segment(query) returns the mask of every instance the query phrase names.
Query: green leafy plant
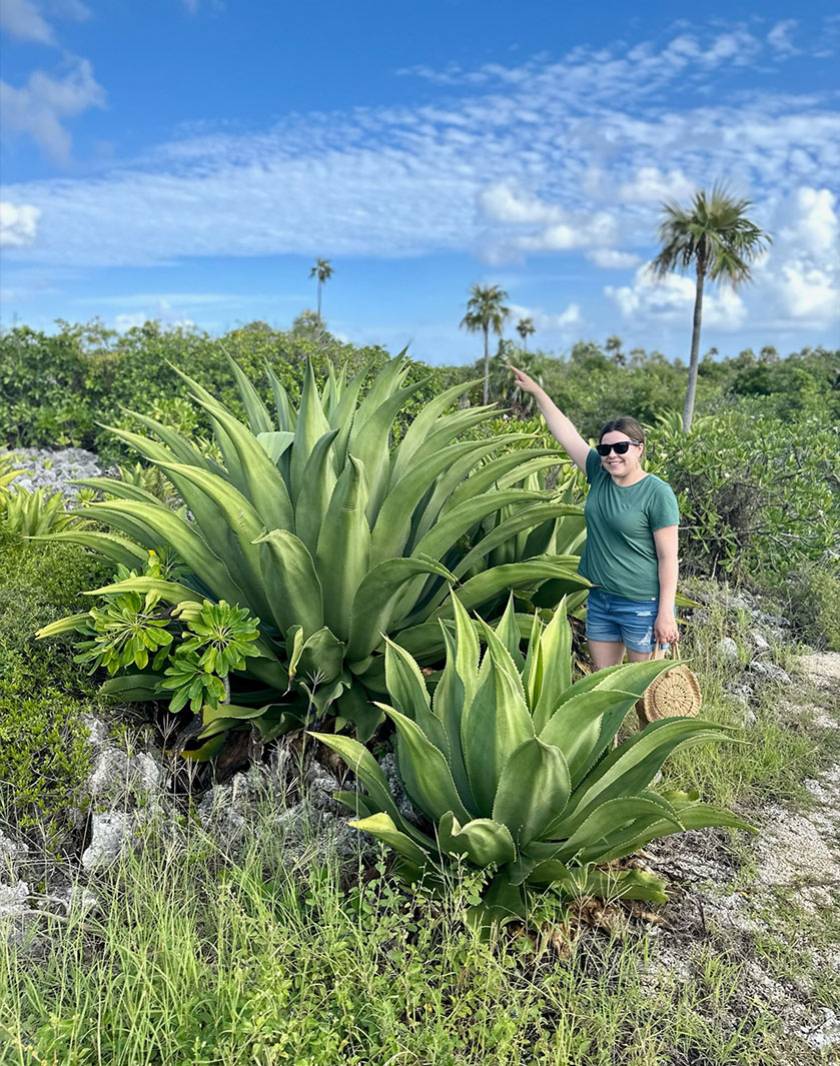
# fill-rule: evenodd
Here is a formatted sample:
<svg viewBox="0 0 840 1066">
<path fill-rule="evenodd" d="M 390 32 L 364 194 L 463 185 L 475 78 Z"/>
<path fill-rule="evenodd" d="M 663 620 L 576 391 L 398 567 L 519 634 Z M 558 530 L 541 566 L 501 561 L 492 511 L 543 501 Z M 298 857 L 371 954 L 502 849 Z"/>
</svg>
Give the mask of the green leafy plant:
<svg viewBox="0 0 840 1066">
<path fill-rule="evenodd" d="M 334 713 L 367 738 L 382 719 L 367 693 L 384 693 L 383 633 L 399 641 L 423 662 L 434 663 L 445 650 L 439 622 L 450 615 L 449 588 L 456 582 L 464 605 L 495 618 L 511 588 L 526 600 L 553 578 L 578 591 L 586 589 L 570 546 L 581 540 L 582 509 L 564 497 L 562 488 L 542 489 L 537 475 L 558 461 L 556 449 L 508 450 L 511 438 L 458 440 L 460 434 L 493 417 L 493 408 L 449 410 L 471 386 L 470 381 L 445 390 L 422 407 L 395 443 L 397 418 L 426 382 L 405 383 L 410 366 L 403 356 L 384 365 L 361 395 L 368 376 L 366 369 L 349 379 L 331 369 L 322 394 L 308 362 L 299 406 L 296 410 L 283 383 L 269 371 L 277 413 L 272 416 L 248 378 L 234 363 L 247 426 L 195 381 L 186 377 L 193 398 L 211 422 L 224 463 L 217 463 L 172 430 L 144 416 L 136 415 L 151 437 L 115 428 L 114 433 L 161 469 L 186 506 L 176 514 L 139 485 L 113 479 L 88 479 L 117 498 L 81 508 L 80 515 L 116 532 L 72 531 L 57 536 L 84 544 L 133 569 L 149 549 L 171 551 L 182 565 L 178 581 L 146 576 L 126 577 L 99 593 L 154 593 L 164 603 L 183 611 L 183 604 L 225 601 L 246 609 L 260 622 L 256 654 L 231 672 L 232 701 L 222 716 L 211 715 L 201 736 L 217 751 L 225 730 L 255 725 L 265 738 L 301 724 L 311 714 Z"/>
<path fill-rule="evenodd" d="M 731 732 L 704 720 L 675 718 L 655 722 L 614 748 L 613 743 L 623 720 L 652 680 L 674 663 L 653 661 L 617 666 L 571 682 L 571 635 L 563 602 L 546 626 L 534 615 L 526 657 L 520 652 L 520 627 L 511 602 L 495 629 L 478 618 L 477 626 L 488 646 L 481 661 L 478 633 L 454 594 L 455 633 L 444 630 L 448 658 L 432 695 L 417 663 L 406 650 L 389 641 L 386 654 L 386 677 L 392 704 L 379 704 L 396 728 L 399 775 L 422 824 L 417 825 L 402 814 L 371 752 L 350 737 L 319 733 L 312 735 L 342 756 L 357 776 L 361 789 L 338 796 L 358 817 L 351 824 L 383 841 L 397 853 L 397 871 L 405 878 L 444 886 L 453 863 L 462 860 L 487 873 L 487 885 L 468 917 L 480 925 L 526 918 L 534 896 L 592 895 L 663 901 L 665 897 L 662 879 L 638 869 L 603 867 L 635 852 L 653 838 L 707 826 L 751 827 L 731 813 L 700 802 L 696 794 L 674 791 L 658 793 L 650 787 L 665 760 L 681 745 L 732 740 Z"/>
<path fill-rule="evenodd" d="M 21 487 L 0 496 L 0 530 L 13 536 L 26 537 L 38 536 L 60 531 L 70 526 L 73 522 L 73 517 L 66 512 L 63 496 L 59 493 L 49 493 L 44 487 L 33 491 Z"/>
</svg>

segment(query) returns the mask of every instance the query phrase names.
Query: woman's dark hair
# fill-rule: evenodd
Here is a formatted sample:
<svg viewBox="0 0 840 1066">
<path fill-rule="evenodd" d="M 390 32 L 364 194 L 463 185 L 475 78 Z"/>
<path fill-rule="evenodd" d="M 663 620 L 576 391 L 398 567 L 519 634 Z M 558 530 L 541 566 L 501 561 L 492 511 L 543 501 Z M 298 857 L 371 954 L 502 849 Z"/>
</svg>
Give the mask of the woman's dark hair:
<svg viewBox="0 0 840 1066">
<path fill-rule="evenodd" d="M 599 436 L 599 444 L 607 433 L 615 431 L 622 432 L 638 443 L 645 444 L 645 433 L 643 428 L 637 420 L 629 416 L 622 416 L 613 420 L 609 421 L 601 428 Z"/>
</svg>

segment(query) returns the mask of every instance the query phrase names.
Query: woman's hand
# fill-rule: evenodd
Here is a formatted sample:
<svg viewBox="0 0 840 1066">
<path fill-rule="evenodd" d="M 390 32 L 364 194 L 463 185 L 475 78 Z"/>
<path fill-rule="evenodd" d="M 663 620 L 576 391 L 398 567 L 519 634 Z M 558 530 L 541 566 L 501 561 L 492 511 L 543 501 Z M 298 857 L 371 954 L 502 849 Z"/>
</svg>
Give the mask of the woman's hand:
<svg viewBox="0 0 840 1066">
<path fill-rule="evenodd" d="M 657 643 L 662 644 L 674 644 L 679 642 L 680 636 L 673 611 L 659 611 L 654 624 L 654 636 Z"/>
<path fill-rule="evenodd" d="M 541 386 L 525 373 L 511 365 L 510 368 L 514 376 L 517 385 L 523 392 L 537 396 L 542 390 Z"/>
</svg>

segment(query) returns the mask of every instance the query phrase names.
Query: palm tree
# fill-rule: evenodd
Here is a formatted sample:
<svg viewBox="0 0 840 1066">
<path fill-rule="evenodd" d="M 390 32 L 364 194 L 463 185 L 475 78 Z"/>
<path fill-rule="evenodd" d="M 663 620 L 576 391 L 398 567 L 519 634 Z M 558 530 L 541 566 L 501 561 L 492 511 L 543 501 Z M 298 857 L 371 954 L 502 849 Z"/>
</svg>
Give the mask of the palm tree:
<svg viewBox="0 0 840 1066">
<path fill-rule="evenodd" d="M 517 322 L 516 329 L 522 339 L 524 348 L 527 352 L 527 338 L 535 332 L 535 327 L 533 321 L 530 317 L 523 317 Z"/>
<path fill-rule="evenodd" d="M 735 287 L 751 280 L 750 265 L 773 239 L 746 217 L 745 212 L 751 205 L 750 200 L 733 198 L 723 187 L 716 185 L 709 194 L 702 190 L 695 193 L 690 209 L 685 209 L 673 202 L 662 204 L 663 213 L 659 229 L 662 248 L 651 265 L 653 272 L 661 277 L 675 270 L 695 269 L 696 283 L 688 383 L 683 414 L 683 428 L 686 433 L 690 431 L 693 417 L 696 392 L 704 285 L 706 277 L 713 281 L 724 281 Z"/>
<path fill-rule="evenodd" d="M 333 275 L 333 268 L 328 260 L 319 258 L 312 267 L 309 274 L 310 278 L 317 277 L 317 313 L 320 320 L 321 317 L 322 291 L 322 285 Z"/>
<path fill-rule="evenodd" d="M 508 294 L 497 285 L 485 286 L 473 284 L 466 313 L 459 326 L 471 332 L 482 332 L 484 337 L 484 378 L 483 401 L 487 405 L 489 397 L 489 333 L 491 328 L 496 335 L 501 335 L 505 319 L 510 315 L 510 309 L 502 302 L 508 298 Z"/>
</svg>

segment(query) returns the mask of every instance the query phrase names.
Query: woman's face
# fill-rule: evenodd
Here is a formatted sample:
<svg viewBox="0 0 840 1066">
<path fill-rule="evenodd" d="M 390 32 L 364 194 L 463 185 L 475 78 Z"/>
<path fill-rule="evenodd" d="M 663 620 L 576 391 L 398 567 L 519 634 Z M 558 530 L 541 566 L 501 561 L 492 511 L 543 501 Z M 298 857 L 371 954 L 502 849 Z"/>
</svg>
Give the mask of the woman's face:
<svg viewBox="0 0 840 1066">
<path fill-rule="evenodd" d="M 605 433 L 598 444 L 605 446 L 623 442 L 629 442 L 629 446 L 623 454 L 619 454 L 613 449 L 605 456 L 601 455 L 601 464 L 611 475 L 620 477 L 633 472 L 639 468 L 643 451 L 643 446 L 635 442 L 624 432 L 616 430 Z"/>
</svg>

